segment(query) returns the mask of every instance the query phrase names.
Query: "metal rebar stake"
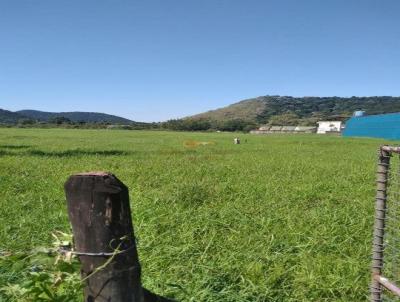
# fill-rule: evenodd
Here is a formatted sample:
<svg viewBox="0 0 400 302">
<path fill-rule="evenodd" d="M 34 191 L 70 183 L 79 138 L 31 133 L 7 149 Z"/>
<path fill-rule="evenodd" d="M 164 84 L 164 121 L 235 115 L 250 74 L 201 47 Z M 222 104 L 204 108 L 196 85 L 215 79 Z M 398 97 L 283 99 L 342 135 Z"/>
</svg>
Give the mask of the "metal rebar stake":
<svg viewBox="0 0 400 302">
<path fill-rule="evenodd" d="M 382 286 L 377 277 L 381 276 L 383 263 L 384 241 L 384 233 L 386 209 L 388 175 L 391 152 L 382 146 L 379 150 L 379 156 L 377 172 L 377 192 L 375 204 L 375 215 L 373 239 L 372 271 L 371 291 L 370 302 L 382 302 Z"/>
</svg>

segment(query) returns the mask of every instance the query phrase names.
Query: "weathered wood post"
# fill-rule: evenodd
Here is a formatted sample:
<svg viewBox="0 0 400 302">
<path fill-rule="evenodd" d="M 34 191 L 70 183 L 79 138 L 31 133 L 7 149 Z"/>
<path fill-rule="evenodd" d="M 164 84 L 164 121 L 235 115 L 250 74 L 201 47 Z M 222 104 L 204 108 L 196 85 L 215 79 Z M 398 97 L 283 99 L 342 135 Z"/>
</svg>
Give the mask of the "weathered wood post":
<svg viewBox="0 0 400 302">
<path fill-rule="evenodd" d="M 103 172 L 91 172 L 70 176 L 65 185 L 65 189 L 68 207 L 68 212 L 72 227 L 74 238 L 75 253 L 79 256 L 81 264 L 81 275 L 85 283 L 84 294 L 84 302 L 141 302 L 145 300 L 140 278 L 141 272 L 135 241 L 129 202 L 128 188 L 112 174 Z"/>
</svg>

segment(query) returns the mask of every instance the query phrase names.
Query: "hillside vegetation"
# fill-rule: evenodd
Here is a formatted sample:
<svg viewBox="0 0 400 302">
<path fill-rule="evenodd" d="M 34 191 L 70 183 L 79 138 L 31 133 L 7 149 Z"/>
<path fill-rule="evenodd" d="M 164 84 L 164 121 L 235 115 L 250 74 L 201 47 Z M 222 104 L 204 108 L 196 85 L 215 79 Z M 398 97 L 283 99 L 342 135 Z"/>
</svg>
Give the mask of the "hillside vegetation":
<svg viewBox="0 0 400 302">
<path fill-rule="evenodd" d="M 293 125 L 297 124 L 302 125 L 313 125 L 320 120 L 347 120 L 355 110 L 365 110 L 367 114 L 377 114 L 395 112 L 400 112 L 400 97 L 391 97 L 387 96 L 373 97 L 352 97 L 348 98 L 336 97 L 305 97 L 275 96 L 264 96 L 255 98 L 244 100 L 229 106 L 215 110 L 210 111 L 189 117 L 186 119 L 203 120 L 214 122 L 219 122 L 235 120 L 241 120 L 250 123 L 280 125 L 284 124 Z"/>
<path fill-rule="evenodd" d="M 21 120 L 28 118 L 26 117 L 21 114 L 14 112 L 8 110 L 0 109 L 0 123 L 9 124 L 14 124 Z"/>
<path fill-rule="evenodd" d="M 6 110 L 0 109 L 0 123 L 6 124 L 10 124 L 25 123 L 25 124 L 41 122 L 44 123 L 59 123 L 63 122 L 82 123 L 99 123 L 122 124 L 127 124 L 136 123 L 128 119 L 113 115 L 101 113 L 93 112 L 49 112 L 34 110 L 22 110 L 14 112 Z"/>
<path fill-rule="evenodd" d="M 131 120 L 117 116 L 108 114 L 93 112 L 48 112 L 33 110 L 22 110 L 16 112 L 16 113 L 29 117 L 29 118 L 41 121 L 49 121 L 56 118 L 63 117 L 73 122 L 78 122 L 83 121 L 89 123 L 95 123 L 106 122 L 120 124 L 128 124 L 132 122 Z"/>
</svg>

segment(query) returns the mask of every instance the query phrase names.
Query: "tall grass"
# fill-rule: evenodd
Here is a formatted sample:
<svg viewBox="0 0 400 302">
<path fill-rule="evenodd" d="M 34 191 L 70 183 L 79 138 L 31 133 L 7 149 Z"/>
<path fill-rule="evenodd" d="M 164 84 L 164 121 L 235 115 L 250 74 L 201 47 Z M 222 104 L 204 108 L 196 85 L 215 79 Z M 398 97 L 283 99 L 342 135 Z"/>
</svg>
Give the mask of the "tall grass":
<svg viewBox="0 0 400 302">
<path fill-rule="evenodd" d="M 56 230 L 71 232 L 66 212 L 63 184 L 70 174 L 84 171 L 101 170 L 113 172 L 129 187 L 133 217 L 143 275 L 144 286 L 158 293 L 184 301 L 365 301 L 368 291 L 371 233 L 373 218 L 374 180 L 376 150 L 383 141 L 368 139 L 353 139 L 312 135 L 294 136 L 262 136 L 240 135 L 242 144 L 234 146 L 232 133 L 186 133 L 131 131 L 79 130 L 0 129 L 0 252 L 17 255 L 42 246 L 51 246 L 51 234 Z M 29 261 L 3 256 L 0 260 L 0 287 L 8 289 L 0 292 L 0 300 L 18 301 L 9 291 L 13 285 L 30 280 L 32 269 L 51 270 L 51 265 Z M 77 294 L 75 302 L 82 298 Z"/>
</svg>

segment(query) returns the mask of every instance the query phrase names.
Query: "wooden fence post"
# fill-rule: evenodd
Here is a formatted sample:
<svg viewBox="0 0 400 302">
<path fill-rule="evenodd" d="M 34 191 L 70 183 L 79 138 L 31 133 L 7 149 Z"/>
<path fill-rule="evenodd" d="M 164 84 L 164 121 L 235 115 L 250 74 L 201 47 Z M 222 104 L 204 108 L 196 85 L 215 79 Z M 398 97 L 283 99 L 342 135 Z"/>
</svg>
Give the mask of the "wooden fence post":
<svg viewBox="0 0 400 302">
<path fill-rule="evenodd" d="M 72 225 L 74 240 L 75 254 L 79 257 L 81 264 L 81 277 L 85 283 L 84 292 L 84 302 L 133 302 L 156 301 L 170 301 L 164 298 L 159 297 L 142 288 L 141 283 L 141 271 L 136 246 L 130 211 L 128 188 L 111 173 L 101 172 L 90 172 L 71 176 L 65 184 L 65 188 L 69 218 Z"/>
</svg>

